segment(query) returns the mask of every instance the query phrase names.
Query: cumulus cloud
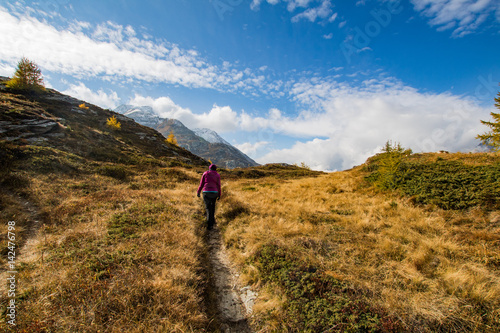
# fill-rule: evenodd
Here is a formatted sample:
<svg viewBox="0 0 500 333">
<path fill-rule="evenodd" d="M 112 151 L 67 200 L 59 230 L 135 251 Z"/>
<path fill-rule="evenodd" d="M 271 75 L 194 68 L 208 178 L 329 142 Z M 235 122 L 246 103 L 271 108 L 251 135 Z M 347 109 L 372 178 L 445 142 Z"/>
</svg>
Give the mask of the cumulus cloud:
<svg viewBox="0 0 500 333">
<path fill-rule="evenodd" d="M 311 139 L 296 142 L 292 148 L 271 151 L 257 160 L 261 163 L 282 161 L 297 163 L 303 161 L 314 169 L 329 170 L 338 170 L 345 169 L 364 162 L 366 158 L 378 152 L 387 140 L 397 141 L 416 152 L 445 150 L 452 151 L 470 151 L 477 146 L 476 135 L 484 130 L 479 120 L 487 118 L 492 109 L 481 107 L 471 99 L 444 93 L 440 94 L 422 93 L 397 81 L 388 79 L 366 81 L 359 87 L 324 79 L 318 79 L 296 83 L 290 92 L 296 102 L 304 105 L 304 111 L 295 119 L 283 119 L 283 127 L 280 132 L 296 137 L 308 135 Z M 261 121 L 260 125 L 267 125 Z"/>
<path fill-rule="evenodd" d="M 139 95 L 134 95 L 136 96 L 127 103 L 129 104 L 139 106 L 150 106 L 160 116 L 164 118 L 172 118 L 180 121 L 189 128 L 209 128 L 217 132 L 222 133 L 232 131 L 238 128 L 239 119 L 237 113 L 228 106 L 221 107 L 215 104 L 210 111 L 200 114 L 193 113 L 189 108 L 184 108 L 178 105 L 168 97 L 160 97 L 158 98 L 146 97 Z"/>
<path fill-rule="evenodd" d="M 105 108 L 113 109 L 119 104 L 120 100 L 116 92 L 113 91 L 108 94 L 101 89 L 99 91 L 95 92 L 82 83 L 78 85 L 70 85 L 70 88 L 61 93 L 72 96 L 99 106 Z"/>
<path fill-rule="evenodd" d="M 500 12 L 500 2 L 493 0 L 411 0 L 415 10 L 419 12 L 424 16 L 429 18 L 429 25 L 436 26 L 439 31 L 453 29 L 452 36 L 459 37 L 469 34 L 475 31 L 481 24 L 485 22 L 489 15 Z M 496 19 L 500 23 L 500 18 L 497 14 Z"/>
<path fill-rule="evenodd" d="M 252 143 L 248 142 L 241 144 L 234 144 L 234 146 L 244 153 L 249 156 L 255 156 L 258 150 L 267 146 L 271 143 L 267 141 L 260 141 L 258 142 Z"/>
</svg>

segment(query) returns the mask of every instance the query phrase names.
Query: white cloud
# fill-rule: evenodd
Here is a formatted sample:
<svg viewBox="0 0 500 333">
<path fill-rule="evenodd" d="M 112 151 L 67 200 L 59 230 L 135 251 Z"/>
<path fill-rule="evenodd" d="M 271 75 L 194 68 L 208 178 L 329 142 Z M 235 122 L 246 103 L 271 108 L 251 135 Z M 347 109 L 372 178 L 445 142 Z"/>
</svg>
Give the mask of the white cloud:
<svg viewBox="0 0 500 333">
<path fill-rule="evenodd" d="M 234 146 L 244 153 L 249 156 L 254 156 L 257 152 L 259 150 L 264 147 L 268 146 L 271 143 L 267 141 L 259 141 L 261 142 L 252 143 L 246 142 L 248 143 L 238 144 L 234 144 Z"/>
<path fill-rule="evenodd" d="M 253 10 L 259 10 L 260 6 L 260 5 L 262 2 L 262 0 L 252 0 L 252 4 L 251 2 L 250 7 Z M 272 5 L 278 4 L 280 0 L 267 0 L 268 3 Z"/>
<path fill-rule="evenodd" d="M 0 7 L 0 41 L 3 46 L 0 50 L 0 57 L 10 62 L 15 61 L 22 55 L 32 59 L 44 69 L 65 74 L 93 77 L 101 75 L 123 77 L 129 77 L 152 82 L 159 82 L 176 83 L 188 86 L 203 87 L 211 87 L 215 84 L 213 79 L 215 68 L 206 64 L 200 69 L 193 65 L 194 60 L 198 60 L 174 47 L 169 49 L 164 45 L 156 45 L 149 41 L 142 41 L 134 38 L 124 41 L 123 28 L 109 22 L 96 28 L 92 37 L 79 32 L 59 30 L 52 26 L 31 17 L 23 16 L 18 18 L 8 13 Z M 158 58 L 158 56 L 167 54 L 165 58 Z"/>
<path fill-rule="evenodd" d="M 423 93 L 392 78 L 383 78 L 367 80 L 356 86 L 343 82 L 338 82 L 331 78 L 314 78 L 293 83 L 289 91 L 289 98 L 303 109 L 298 115 L 292 117 L 275 108 L 269 109 L 266 115 L 252 115 L 244 111 L 236 112 L 231 107 L 214 105 L 210 111 L 198 115 L 176 104 L 168 97 L 156 98 L 137 96 L 128 104 L 139 105 L 150 105 L 160 116 L 178 119 L 190 128 L 209 128 L 221 133 L 226 132 L 243 131 L 253 133 L 260 139 L 255 143 L 244 143 L 236 146 L 244 152 L 252 155 L 260 163 L 280 162 L 295 163 L 303 162 L 315 169 L 326 170 L 343 170 L 362 163 L 369 157 L 378 152 L 387 140 L 397 141 L 416 152 L 445 150 L 452 151 L 470 151 L 477 146 L 476 135 L 485 131 L 479 119 L 489 119 L 489 114 L 493 109 L 480 106 L 471 99 L 446 93 Z M 276 135 L 297 141 L 291 148 L 269 150 L 276 144 L 273 139 Z"/>
<path fill-rule="evenodd" d="M 200 114 L 195 114 L 188 108 L 183 108 L 175 103 L 168 97 L 162 97 L 155 99 L 151 97 L 146 97 L 137 95 L 126 104 L 138 106 L 150 106 L 160 116 L 166 118 L 173 118 L 180 121 L 189 128 L 209 128 L 217 132 L 221 133 L 233 131 L 237 129 L 240 120 L 236 112 L 232 110 L 229 106 L 225 106 L 221 107 L 214 104 L 210 111 Z"/>
<path fill-rule="evenodd" d="M 266 89 L 266 84 L 259 75 L 254 74 L 252 70 L 239 71 L 227 62 L 219 66 L 208 63 L 194 50 L 183 50 L 174 44 L 137 37 L 136 31 L 130 26 L 123 26 L 109 21 L 93 26 L 87 22 L 70 22 L 66 28 L 58 28 L 45 21 L 41 21 L 23 12 L 17 13 L 10 13 L 0 5 L 0 58 L 3 64 L 14 65 L 23 55 L 34 61 L 44 70 L 82 78 L 99 78 L 117 81 L 130 80 L 176 84 L 188 87 L 201 87 L 229 91 L 239 90 L 244 94 L 248 91 L 261 91 Z"/>
<path fill-rule="evenodd" d="M 15 71 L 15 67 L 10 64 L 6 63 L 0 61 L 0 76 L 11 77 L 12 77 Z"/>
<path fill-rule="evenodd" d="M 338 14 L 334 12 L 332 15 L 332 7 L 331 0 L 283 0 L 283 3 L 287 3 L 287 11 L 292 12 L 299 8 L 305 9 L 303 12 L 299 13 L 292 17 L 291 22 L 297 22 L 303 19 L 309 20 L 311 22 L 315 22 L 317 18 L 326 19 L 328 18 L 328 22 L 334 22 Z M 259 10 L 261 4 L 264 0 L 253 0 L 249 7 L 253 10 Z M 280 3 L 280 0 L 266 0 L 267 3 L 274 5 Z M 322 2 L 319 6 L 311 7 L 318 2 Z"/>
<path fill-rule="evenodd" d="M 325 140 L 315 139 L 306 143 L 296 142 L 292 148 L 272 151 L 260 158 L 256 159 L 257 162 L 262 164 L 271 163 L 280 163 L 299 164 L 303 162 L 314 170 L 331 171 L 335 171 L 338 169 L 332 167 L 332 165 L 343 167 L 342 154 L 339 154 L 339 150 L 331 149 L 332 143 L 330 139 Z"/>
<path fill-rule="evenodd" d="M 98 92 L 94 92 L 82 83 L 78 85 L 71 85 L 70 88 L 61 93 L 72 96 L 99 106 L 105 108 L 113 109 L 119 105 L 120 100 L 116 92 L 112 92 L 108 94 L 101 90 L 101 88 Z"/>
<path fill-rule="evenodd" d="M 309 3 L 313 1 L 309 0 L 289 0 L 288 3 L 287 7 L 288 11 L 292 12 L 293 11 L 298 7 L 304 8 L 308 7 Z"/>
<path fill-rule="evenodd" d="M 488 114 L 494 109 L 481 107 L 470 99 L 445 93 L 441 94 L 423 93 L 390 79 L 365 81 L 362 86 L 356 87 L 329 80 L 317 79 L 298 83 L 292 88 L 291 94 L 296 101 L 304 106 L 305 110 L 295 119 L 286 118 L 279 114 L 275 116 L 276 122 L 256 118 L 250 119 L 259 125 L 261 130 L 267 127 L 277 132 L 295 137 L 313 138 L 302 142 L 298 142 L 291 148 L 271 151 L 256 160 L 261 163 L 276 162 L 300 163 L 304 162 L 315 169 L 329 170 L 349 168 L 362 163 L 370 156 L 378 152 L 387 140 L 397 141 L 416 152 L 445 150 L 452 151 L 470 151 L 478 145 L 475 136 L 485 130 L 479 120 L 488 118 Z M 277 123 L 281 124 L 281 128 L 272 127 Z"/>
<path fill-rule="evenodd" d="M 300 13 L 296 15 L 292 18 L 292 22 L 297 22 L 301 20 L 302 19 L 306 19 L 310 21 L 311 22 L 315 22 L 315 21 L 318 17 L 324 19 L 330 16 L 332 12 L 331 6 L 332 8 L 331 1 L 327 0 L 322 2 L 320 6 L 314 8 L 310 8 L 301 13 Z"/>
<path fill-rule="evenodd" d="M 500 11 L 500 3 L 496 0 L 411 0 L 415 10 L 419 12 L 424 16 L 429 18 L 429 25 L 436 26 L 439 31 L 453 29 L 452 37 L 460 37 L 473 32 L 486 20 L 488 16 Z M 496 20 L 500 23 L 500 18 L 497 14 Z"/>
</svg>

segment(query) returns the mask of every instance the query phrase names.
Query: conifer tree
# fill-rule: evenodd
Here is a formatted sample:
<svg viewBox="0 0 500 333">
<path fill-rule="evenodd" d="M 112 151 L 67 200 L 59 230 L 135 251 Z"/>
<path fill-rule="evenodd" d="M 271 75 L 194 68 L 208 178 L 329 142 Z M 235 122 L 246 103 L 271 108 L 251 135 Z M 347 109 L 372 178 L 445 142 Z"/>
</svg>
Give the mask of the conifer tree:
<svg viewBox="0 0 500 333">
<path fill-rule="evenodd" d="M 16 70 L 12 79 L 7 82 L 7 87 L 18 90 L 30 90 L 34 91 L 45 90 L 44 86 L 43 79 L 40 68 L 36 64 L 25 57 L 23 57 L 19 62 Z"/>
<path fill-rule="evenodd" d="M 491 128 L 491 131 L 483 134 L 477 135 L 477 139 L 481 140 L 483 144 L 492 146 L 495 151 L 500 151 L 500 113 L 490 112 L 491 116 L 493 117 L 493 121 L 485 121 L 481 120 L 481 123 Z M 495 99 L 495 105 L 497 109 L 500 109 L 500 91 Z"/>
</svg>

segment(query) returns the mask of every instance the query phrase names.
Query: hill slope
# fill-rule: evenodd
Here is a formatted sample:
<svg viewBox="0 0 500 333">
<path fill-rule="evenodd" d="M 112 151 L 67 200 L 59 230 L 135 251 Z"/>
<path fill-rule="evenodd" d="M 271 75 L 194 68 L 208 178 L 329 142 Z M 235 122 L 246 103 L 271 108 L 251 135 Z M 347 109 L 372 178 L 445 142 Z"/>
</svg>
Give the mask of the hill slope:
<svg viewBox="0 0 500 333">
<path fill-rule="evenodd" d="M 0 108 L 0 139 L 17 144 L 32 144 L 45 147 L 50 147 L 96 161 L 106 161 L 130 163 L 141 163 L 141 158 L 157 157 L 165 161 L 174 160 L 200 165 L 206 162 L 188 151 L 179 147 L 166 143 L 164 137 L 156 131 L 148 127 L 140 125 L 131 119 L 109 110 L 105 110 L 98 107 L 59 93 L 53 90 L 49 90 L 45 93 L 28 98 L 24 95 L 2 92 Z M 121 130 L 114 130 L 106 125 L 107 119 L 115 116 L 121 124 Z"/>
</svg>

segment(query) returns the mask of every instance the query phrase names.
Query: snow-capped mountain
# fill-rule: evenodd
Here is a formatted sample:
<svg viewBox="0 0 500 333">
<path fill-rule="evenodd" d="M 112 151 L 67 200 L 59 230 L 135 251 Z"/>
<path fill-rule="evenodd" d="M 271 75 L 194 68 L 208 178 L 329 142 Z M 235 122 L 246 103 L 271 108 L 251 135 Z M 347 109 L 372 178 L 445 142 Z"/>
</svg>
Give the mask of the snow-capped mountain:
<svg viewBox="0 0 500 333">
<path fill-rule="evenodd" d="M 230 143 L 229 143 L 221 137 L 214 131 L 207 128 L 196 128 L 192 130 L 195 134 L 203 138 L 207 141 L 211 143 L 220 143 L 228 145 L 230 145 Z"/>
<path fill-rule="evenodd" d="M 147 106 L 120 105 L 115 111 L 133 119 L 140 124 L 156 129 L 166 137 L 172 132 L 177 140 L 179 146 L 188 150 L 192 153 L 212 162 L 222 167 L 232 169 L 230 168 L 256 166 L 259 165 L 249 157 L 218 135 L 215 131 L 205 128 L 191 130 L 183 125 L 180 121 L 173 119 L 163 118 L 157 115 L 151 107 Z"/>
<path fill-rule="evenodd" d="M 114 111 L 122 114 L 133 119 L 137 122 L 141 124 L 149 127 L 154 128 L 164 120 L 156 114 L 151 107 L 147 106 L 138 106 L 126 105 L 122 105 L 117 107 Z"/>
</svg>

